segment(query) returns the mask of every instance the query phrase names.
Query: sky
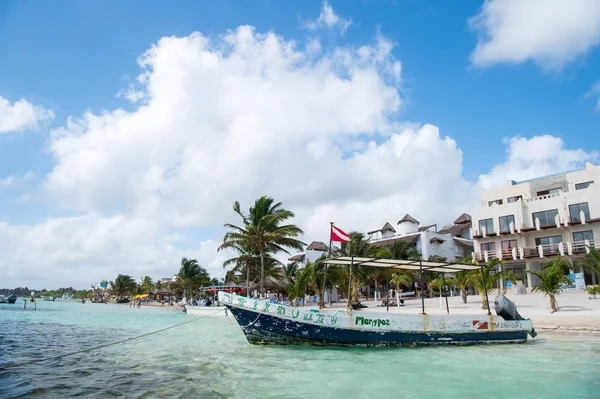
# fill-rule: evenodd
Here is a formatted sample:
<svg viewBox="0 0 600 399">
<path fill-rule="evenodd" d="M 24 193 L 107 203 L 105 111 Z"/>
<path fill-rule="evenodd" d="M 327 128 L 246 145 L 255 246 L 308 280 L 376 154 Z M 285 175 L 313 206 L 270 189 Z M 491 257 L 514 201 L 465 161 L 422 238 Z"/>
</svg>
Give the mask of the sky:
<svg viewBox="0 0 600 399">
<path fill-rule="evenodd" d="M 102 279 L 113 280 L 119 273 L 157 278 L 173 276 L 183 256 L 196 258 L 214 277 L 224 277 L 223 262 L 233 254 L 217 250 L 224 233 L 223 223 L 240 223 L 231 207 L 237 199 L 245 210 L 262 194 L 274 198 L 297 215 L 292 221 L 304 230 L 303 242 L 328 241 L 329 221 L 346 231 L 368 231 L 396 221 L 408 212 L 423 224 L 445 224 L 480 205 L 480 190 L 514 181 L 575 169 L 600 161 L 600 2 L 593 0 L 469 0 L 454 2 L 428 0 L 280 1 L 273 0 L 198 2 L 68 0 L 57 2 L 7 0 L 0 2 L 0 287 L 56 288 L 67 285 L 82 289 Z"/>
</svg>

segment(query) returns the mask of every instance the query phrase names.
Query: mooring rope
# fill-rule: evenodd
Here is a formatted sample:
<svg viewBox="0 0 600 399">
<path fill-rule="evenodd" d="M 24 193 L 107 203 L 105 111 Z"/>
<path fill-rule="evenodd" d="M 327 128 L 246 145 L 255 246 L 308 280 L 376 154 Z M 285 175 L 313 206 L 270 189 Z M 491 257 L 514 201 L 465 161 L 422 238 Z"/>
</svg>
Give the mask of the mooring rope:
<svg viewBox="0 0 600 399">
<path fill-rule="evenodd" d="M 14 368 L 47 361 L 59 359 L 77 354 L 84 353 L 107 347 L 112 346 L 141 338 L 162 332 L 171 329 L 190 323 L 195 322 L 206 317 L 209 317 L 223 310 L 216 310 L 218 311 L 201 316 L 199 316 L 193 319 L 171 326 L 133 337 L 121 340 L 106 344 L 99 345 L 94 347 L 71 352 L 42 359 L 38 359 L 19 363 L 11 364 L 4 366 L 0 366 L 0 371 L 3 371 Z"/>
<path fill-rule="evenodd" d="M 258 319 L 261 315 L 261 313 L 258 313 L 258 316 L 251 322 L 245 326 L 241 326 L 242 329 L 246 328 L 254 324 Z"/>
</svg>

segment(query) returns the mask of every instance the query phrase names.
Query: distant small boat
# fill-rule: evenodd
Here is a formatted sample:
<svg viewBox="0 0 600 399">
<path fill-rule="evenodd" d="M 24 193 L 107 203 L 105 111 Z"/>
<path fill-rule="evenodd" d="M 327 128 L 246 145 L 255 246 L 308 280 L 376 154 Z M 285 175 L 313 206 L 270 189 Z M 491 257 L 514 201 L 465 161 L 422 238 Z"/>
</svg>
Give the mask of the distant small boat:
<svg viewBox="0 0 600 399">
<path fill-rule="evenodd" d="M 120 298 L 122 299 L 118 299 L 117 298 L 116 303 L 120 304 L 125 303 L 129 303 L 130 301 L 130 299 L 128 298 Z"/>
<path fill-rule="evenodd" d="M 4 303 L 13 304 L 16 302 L 17 298 L 17 296 L 13 295 L 6 297 L 4 295 L 0 295 L 0 303 Z"/>
<path fill-rule="evenodd" d="M 228 315 L 226 306 L 195 306 L 186 304 L 183 311 L 187 314 L 201 316 L 226 317 Z"/>
<path fill-rule="evenodd" d="M 55 299 L 54 297 L 50 296 L 40 296 L 43 301 L 54 301 Z"/>
</svg>

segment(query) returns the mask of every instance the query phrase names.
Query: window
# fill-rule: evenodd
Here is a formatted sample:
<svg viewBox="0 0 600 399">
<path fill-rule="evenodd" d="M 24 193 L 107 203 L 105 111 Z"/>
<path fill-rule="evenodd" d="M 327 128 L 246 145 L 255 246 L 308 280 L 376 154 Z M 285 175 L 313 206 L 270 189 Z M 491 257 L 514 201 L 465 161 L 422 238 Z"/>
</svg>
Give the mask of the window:
<svg viewBox="0 0 600 399">
<path fill-rule="evenodd" d="M 491 219 L 480 220 L 479 222 L 479 226 L 480 234 L 483 234 L 483 229 L 485 226 L 486 232 L 487 234 L 491 234 L 494 233 L 493 219 L 489 218 Z"/>
<path fill-rule="evenodd" d="M 512 257 L 512 248 L 517 248 L 517 240 L 507 240 L 501 242 L 502 256 L 504 258 L 508 258 Z"/>
<path fill-rule="evenodd" d="M 536 245 L 536 246 L 543 245 L 554 245 L 559 244 L 563 242 L 562 236 L 550 236 L 552 237 L 547 237 L 537 238 L 535 239 Z"/>
<path fill-rule="evenodd" d="M 497 199 L 499 200 L 493 200 L 488 202 L 488 206 L 497 205 L 501 205 L 503 204 L 503 200 L 501 199 Z"/>
<path fill-rule="evenodd" d="M 576 242 L 583 242 L 586 240 L 590 240 L 588 241 L 593 242 L 594 238 L 593 232 L 594 231 L 590 230 L 588 231 L 574 232 L 573 235 L 573 241 Z"/>
<path fill-rule="evenodd" d="M 584 182 L 576 184 L 575 187 L 576 190 L 586 189 L 587 188 L 592 184 L 595 183 L 592 181 L 586 181 L 588 182 Z"/>
<path fill-rule="evenodd" d="M 513 225 L 513 229 L 515 226 L 515 222 L 514 215 L 507 215 L 509 216 L 505 216 L 499 217 L 500 232 L 510 232 L 510 223 L 514 224 Z"/>
<path fill-rule="evenodd" d="M 585 240 L 588 240 L 590 247 L 594 247 L 594 236 L 592 230 L 576 232 L 573 233 L 573 244 L 572 249 L 574 253 L 585 253 L 586 249 Z"/>
<path fill-rule="evenodd" d="M 518 200 L 522 200 L 522 196 L 520 195 L 516 196 L 515 196 L 507 198 L 507 203 L 510 203 L 517 202 Z"/>
<path fill-rule="evenodd" d="M 589 208 L 588 203 L 581 203 L 577 204 L 569 205 L 569 210 L 571 222 L 581 222 L 581 219 L 580 212 L 583 211 L 586 220 L 589 220 L 590 218 Z"/>
<path fill-rule="evenodd" d="M 481 252 L 483 252 L 487 250 L 488 252 L 492 252 L 495 251 L 495 243 L 493 242 L 489 242 L 491 243 L 484 243 L 480 244 Z"/>
<path fill-rule="evenodd" d="M 509 250 L 513 248 L 517 248 L 517 240 L 507 240 L 501 242 L 501 246 L 503 250 Z"/>
<path fill-rule="evenodd" d="M 560 253 L 560 245 L 562 245 L 562 236 L 552 236 L 550 237 L 536 238 L 535 243 L 536 241 L 536 246 L 542 245 L 543 246 L 542 250 L 544 255 L 556 255 Z"/>
<path fill-rule="evenodd" d="M 556 224 L 555 219 L 555 218 L 558 214 L 557 208 L 553 210 L 550 210 L 533 213 L 533 222 L 535 227 L 535 222 L 536 218 L 539 219 L 540 225 L 540 227 L 544 227 L 551 226 Z"/>
<path fill-rule="evenodd" d="M 552 188 L 554 189 L 545 190 L 537 192 L 536 196 L 541 196 L 559 194 L 560 192 L 560 188 Z"/>
</svg>

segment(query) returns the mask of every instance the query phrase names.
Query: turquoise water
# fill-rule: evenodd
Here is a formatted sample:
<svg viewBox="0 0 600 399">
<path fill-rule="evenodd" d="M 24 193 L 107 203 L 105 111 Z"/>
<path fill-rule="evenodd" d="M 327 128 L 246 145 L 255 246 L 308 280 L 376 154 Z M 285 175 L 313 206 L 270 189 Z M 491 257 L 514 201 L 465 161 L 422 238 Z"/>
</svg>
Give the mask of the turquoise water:
<svg viewBox="0 0 600 399">
<path fill-rule="evenodd" d="M 334 348 L 255 346 L 249 345 L 234 320 L 223 318 L 205 318 L 195 322 L 138 340 L 60 359 L 0 372 L 0 398 L 68 398 L 72 397 L 175 398 L 376 398 L 511 398 L 600 398 L 600 351 L 597 338 L 540 335 L 526 344 L 459 347 L 383 348 Z M 70 302 L 38 302 L 38 311 L 24 310 L 20 299 L 16 305 L 0 305 L 0 365 L 60 354 L 122 339 L 189 320 L 192 316 L 166 309 Z"/>
</svg>

